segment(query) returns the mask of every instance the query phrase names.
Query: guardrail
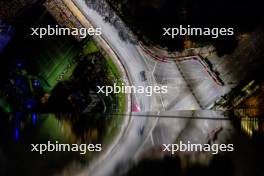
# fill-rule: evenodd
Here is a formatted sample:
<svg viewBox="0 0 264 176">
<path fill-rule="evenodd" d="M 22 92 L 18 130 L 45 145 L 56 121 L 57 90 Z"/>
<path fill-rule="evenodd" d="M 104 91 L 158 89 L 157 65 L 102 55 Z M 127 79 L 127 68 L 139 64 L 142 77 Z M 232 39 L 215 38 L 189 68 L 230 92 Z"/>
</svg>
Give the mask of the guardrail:
<svg viewBox="0 0 264 176">
<path fill-rule="evenodd" d="M 205 70 L 213 80 L 214 82 L 220 86 L 224 86 L 224 82 L 222 80 L 216 73 L 208 64 L 202 57 L 203 56 L 197 55 L 185 56 L 181 57 L 163 56 L 158 55 L 154 53 L 146 47 L 144 47 L 140 42 L 139 45 L 142 50 L 143 51 L 152 58 L 153 58 L 158 61 L 166 63 L 169 63 L 174 61 L 179 62 L 191 60 L 195 60 L 199 62 Z"/>
</svg>

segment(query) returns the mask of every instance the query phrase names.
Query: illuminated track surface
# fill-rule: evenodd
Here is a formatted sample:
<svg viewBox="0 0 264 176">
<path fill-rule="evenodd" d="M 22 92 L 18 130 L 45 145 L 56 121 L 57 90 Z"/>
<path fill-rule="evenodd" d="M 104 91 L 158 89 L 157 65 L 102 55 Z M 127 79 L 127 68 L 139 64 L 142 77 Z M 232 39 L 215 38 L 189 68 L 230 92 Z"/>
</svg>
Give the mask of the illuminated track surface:
<svg viewBox="0 0 264 176">
<path fill-rule="evenodd" d="M 178 68 L 176 63 L 172 63 L 164 64 L 149 58 L 141 49 L 139 45 L 135 45 L 121 40 L 116 29 L 108 23 L 106 23 L 98 13 L 88 7 L 84 0 L 64 0 L 65 3 L 73 13 L 85 27 L 89 27 L 93 26 L 102 28 L 102 35 L 94 38 L 97 43 L 107 50 L 109 55 L 112 57 L 117 57 L 122 63 L 128 75 L 131 84 L 135 86 L 150 86 L 159 85 L 164 80 L 174 80 L 173 83 L 177 83 L 177 88 L 171 86 L 167 95 L 154 94 L 150 97 L 143 94 L 133 94 L 132 104 L 136 103 L 140 106 L 141 114 L 146 111 L 145 116 L 136 117 L 132 114 L 130 123 L 127 129 L 123 133 L 121 138 L 113 144 L 113 147 L 106 149 L 98 159 L 93 161 L 89 167 L 84 169 L 79 175 L 82 176 L 104 176 L 117 175 L 116 171 L 118 167 L 124 170 L 126 170 L 129 165 L 130 161 L 133 161 L 144 143 L 155 128 L 159 118 L 149 118 L 147 112 L 152 112 L 152 114 L 158 114 L 163 111 L 188 110 L 198 110 L 202 107 L 186 82 L 186 80 Z M 139 76 L 141 71 L 145 71 L 148 79 L 144 82 L 141 81 Z M 144 126 L 144 134 L 140 136 L 139 132 Z M 162 81 L 156 81 L 157 77 L 161 77 Z M 150 59 L 153 65 L 148 63 Z M 212 80 L 210 84 L 215 84 Z"/>
</svg>

